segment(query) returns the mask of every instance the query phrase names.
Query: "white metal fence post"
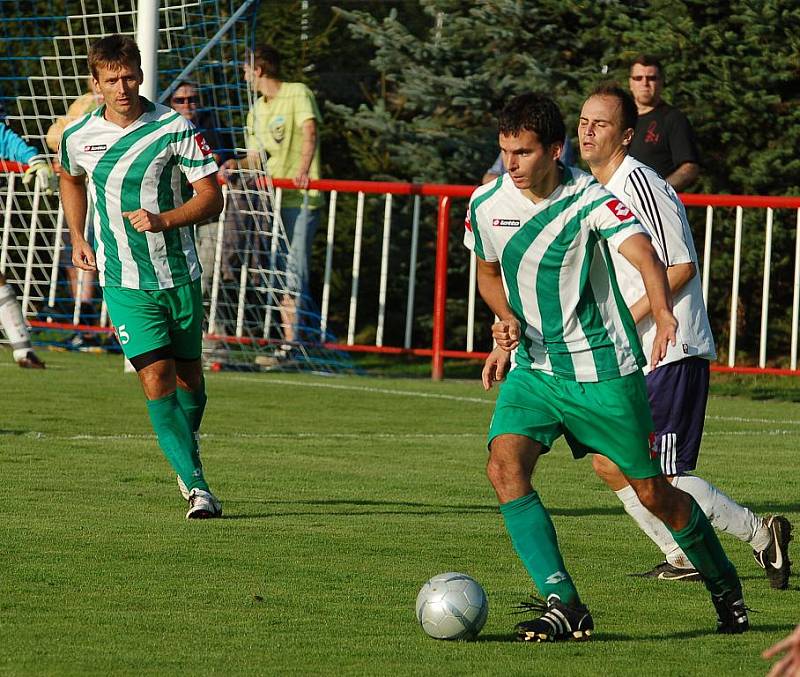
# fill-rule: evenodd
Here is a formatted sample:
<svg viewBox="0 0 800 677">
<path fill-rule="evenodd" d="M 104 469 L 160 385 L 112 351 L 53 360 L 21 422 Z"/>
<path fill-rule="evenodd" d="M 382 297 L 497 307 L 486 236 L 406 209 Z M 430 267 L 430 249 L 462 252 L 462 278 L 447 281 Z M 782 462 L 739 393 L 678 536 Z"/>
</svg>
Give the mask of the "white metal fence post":
<svg viewBox="0 0 800 677">
<path fill-rule="evenodd" d="M 352 280 L 348 322 L 347 345 L 353 345 L 355 337 L 355 325 L 357 309 L 357 297 L 358 293 L 363 225 L 365 194 L 364 192 L 358 192 L 357 207 L 354 240 L 354 247 L 352 269 Z"/>
<path fill-rule="evenodd" d="M 411 342 L 413 327 L 417 261 L 421 197 L 420 195 L 415 195 L 413 208 L 411 242 L 409 264 L 409 272 L 406 315 L 404 342 L 404 348 L 409 349 L 411 346 Z"/>
<path fill-rule="evenodd" d="M 763 369 L 766 365 L 767 334 L 768 328 L 769 298 L 769 288 L 771 273 L 771 257 L 772 241 L 773 219 L 773 208 L 767 208 L 763 275 L 762 294 L 761 320 L 759 350 L 759 367 Z"/>
<path fill-rule="evenodd" d="M 731 367 L 735 366 L 736 347 L 737 337 L 738 303 L 739 281 L 740 275 L 743 208 L 740 206 L 736 206 L 736 218 L 734 252 L 733 275 L 731 293 L 730 318 L 729 344 L 728 353 L 728 366 Z"/>
</svg>

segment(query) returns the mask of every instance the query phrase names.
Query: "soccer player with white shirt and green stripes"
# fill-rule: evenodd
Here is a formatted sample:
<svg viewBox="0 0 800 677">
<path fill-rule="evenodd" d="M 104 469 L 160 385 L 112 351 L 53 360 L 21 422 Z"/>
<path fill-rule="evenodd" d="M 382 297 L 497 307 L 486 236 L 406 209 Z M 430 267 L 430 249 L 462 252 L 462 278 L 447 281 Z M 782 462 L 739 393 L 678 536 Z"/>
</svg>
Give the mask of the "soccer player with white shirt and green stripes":
<svg viewBox="0 0 800 677">
<path fill-rule="evenodd" d="M 150 419 L 162 449 L 178 476 L 179 485 L 189 505 L 187 519 L 220 517 L 223 508 L 206 483 L 196 440 L 207 400 L 201 362 L 203 309 L 200 288 L 200 269 L 191 225 L 218 215 L 223 205 L 212 150 L 194 127 L 174 110 L 145 99 L 137 93 L 143 80 L 140 51 L 129 36 L 111 35 L 96 42 L 88 52 L 94 88 L 104 96 L 105 104 L 65 128 L 59 151 L 61 197 L 72 240 L 74 266 L 87 271 L 97 270 L 109 313 L 124 353 L 137 371 L 146 399 Z M 97 252 L 83 237 L 87 208 L 86 176 L 94 208 Z"/>
<path fill-rule="evenodd" d="M 610 260 L 609 245 L 613 245 L 641 274 L 657 327 L 650 362 L 657 365 L 675 339 L 676 327 L 665 269 L 635 216 L 590 175 L 557 162 L 566 130 L 558 106 L 546 96 L 530 93 L 511 99 L 499 117 L 499 144 L 509 173 L 472 193 L 465 229 L 465 243 L 478 257 L 478 282 L 481 295 L 499 319 L 492 329 L 499 347 L 488 357 L 483 376 L 484 388 L 505 377 L 505 351 L 514 350 L 514 362 L 500 390 L 490 428 L 487 473 L 497 495 L 505 524 L 515 548 L 543 599 L 522 605 L 541 615 L 516 625 L 517 638 L 524 641 L 586 640 L 594 630 L 593 620 L 564 564 L 553 524 L 531 482 L 535 463 L 563 434 L 577 459 L 594 449 L 616 462 L 647 509 L 661 518 L 703 577 L 713 599 L 741 590 L 740 581 L 704 514 L 691 497 L 669 485 L 650 451 L 653 428 L 642 369 L 645 363 L 633 320 L 622 298 Z M 740 632 L 748 627 L 744 604 L 736 621 L 718 615 L 719 632 Z"/>
</svg>

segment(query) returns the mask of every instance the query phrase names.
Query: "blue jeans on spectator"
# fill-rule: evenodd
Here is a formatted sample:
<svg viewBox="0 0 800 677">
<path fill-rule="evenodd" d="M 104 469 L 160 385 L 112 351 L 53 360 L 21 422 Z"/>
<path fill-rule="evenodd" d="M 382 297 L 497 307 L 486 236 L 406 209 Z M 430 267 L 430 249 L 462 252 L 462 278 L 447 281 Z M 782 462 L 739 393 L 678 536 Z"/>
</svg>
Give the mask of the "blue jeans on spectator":
<svg viewBox="0 0 800 677">
<path fill-rule="evenodd" d="M 319 210 L 300 207 L 288 207 L 280 210 L 283 225 L 289 245 L 290 260 L 288 272 L 290 276 L 289 287 L 301 293 L 303 298 L 309 297 L 309 275 L 310 259 L 313 241 L 320 219 Z"/>
<path fill-rule="evenodd" d="M 287 287 L 300 294 L 297 304 L 289 294 L 282 301 L 281 315 L 286 339 L 290 341 L 299 340 L 310 340 L 309 332 L 305 331 L 306 336 L 300 336 L 300 329 L 304 328 L 313 330 L 316 324 L 307 312 L 310 298 L 309 277 L 310 260 L 313 240 L 320 220 L 320 213 L 318 209 L 310 209 L 303 207 L 287 207 L 280 210 L 282 223 L 289 245 L 289 258 L 287 274 Z"/>
</svg>

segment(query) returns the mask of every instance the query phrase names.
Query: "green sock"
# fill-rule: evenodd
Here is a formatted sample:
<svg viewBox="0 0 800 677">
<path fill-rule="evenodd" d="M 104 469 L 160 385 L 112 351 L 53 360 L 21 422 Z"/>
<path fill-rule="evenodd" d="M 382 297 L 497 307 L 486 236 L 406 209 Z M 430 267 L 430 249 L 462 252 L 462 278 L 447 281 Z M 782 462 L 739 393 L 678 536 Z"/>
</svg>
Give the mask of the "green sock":
<svg viewBox="0 0 800 677">
<path fill-rule="evenodd" d="M 197 436 L 201 423 L 207 400 L 205 389 L 205 382 L 203 377 L 199 389 L 195 391 L 184 390 L 179 387 L 176 391 L 177 400 L 181 408 L 185 414 L 193 434 L 194 443 L 192 453 L 194 463 L 198 466 L 201 466 Z"/>
<path fill-rule="evenodd" d="M 568 604 L 580 602 L 578 593 L 572 580 L 566 570 L 558 545 L 556 533 L 553 524 L 536 491 L 501 505 L 500 510 L 504 518 L 507 531 L 520 558 L 540 593 L 545 599 L 552 594 L 557 594 L 563 603 Z"/>
<path fill-rule="evenodd" d="M 186 414 L 193 432 L 199 431 L 207 400 L 204 377 L 201 381 L 199 389 L 195 391 L 184 390 L 179 387 L 176 391 L 177 398 L 180 405 Z"/>
<path fill-rule="evenodd" d="M 190 491 L 195 488 L 210 490 L 204 478 L 202 468 L 193 458 L 193 451 L 195 447 L 195 440 L 187 420 L 186 415 L 179 404 L 177 394 L 173 393 L 160 399 L 147 401 L 147 406 L 152 425 L 162 449 L 169 462 Z"/>
<path fill-rule="evenodd" d="M 706 587 L 714 595 L 720 595 L 736 587 L 739 583 L 738 575 L 734 566 L 727 557 L 710 522 L 695 500 L 691 498 L 692 509 L 689 521 L 684 528 L 676 531 L 669 529 L 676 541 L 698 572 L 703 576 Z"/>
</svg>

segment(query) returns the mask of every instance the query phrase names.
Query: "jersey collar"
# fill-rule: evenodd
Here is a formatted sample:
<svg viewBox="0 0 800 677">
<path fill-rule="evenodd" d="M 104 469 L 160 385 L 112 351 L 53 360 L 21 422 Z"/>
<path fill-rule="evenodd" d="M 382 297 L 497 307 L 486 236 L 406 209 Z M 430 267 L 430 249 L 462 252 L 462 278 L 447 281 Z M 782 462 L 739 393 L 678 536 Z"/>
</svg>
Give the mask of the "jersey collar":
<svg viewBox="0 0 800 677">
<path fill-rule="evenodd" d="M 155 112 L 156 108 L 155 104 L 145 97 L 143 96 L 139 96 L 143 108 L 142 113 L 133 124 L 140 122 L 145 115 Z M 91 115 L 105 120 L 104 113 L 107 105 L 103 102 Z"/>
</svg>

